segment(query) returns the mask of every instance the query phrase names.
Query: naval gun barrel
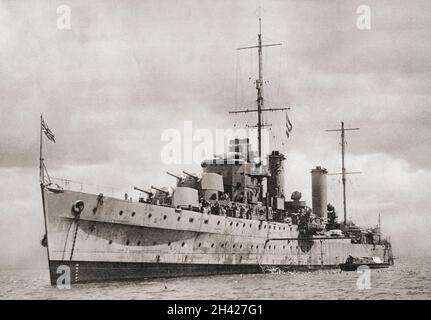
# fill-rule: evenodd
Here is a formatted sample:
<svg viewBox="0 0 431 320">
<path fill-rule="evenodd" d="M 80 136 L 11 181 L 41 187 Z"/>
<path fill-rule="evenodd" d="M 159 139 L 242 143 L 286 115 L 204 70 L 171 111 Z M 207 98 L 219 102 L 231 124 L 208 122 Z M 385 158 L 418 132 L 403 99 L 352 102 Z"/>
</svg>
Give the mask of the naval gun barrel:
<svg viewBox="0 0 431 320">
<path fill-rule="evenodd" d="M 167 171 L 166 174 L 167 174 L 179 180 L 180 182 L 182 179 L 182 178 L 178 176 Z"/>
<path fill-rule="evenodd" d="M 154 195 L 153 194 L 153 193 L 139 188 L 138 189 L 135 185 L 134 190 L 137 190 L 145 193 L 150 196 Z"/>
<path fill-rule="evenodd" d="M 167 195 L 169 195 L 169 192 L 155 187 L 153 186 L 151 186 L 151 188 Z"/>
<path fill-rule="evenodd" d="M 181 171 L 188 176 L 189 176 L 197 181 L 200 179 L 196 176 L 185 171 Z"/>
</svg>

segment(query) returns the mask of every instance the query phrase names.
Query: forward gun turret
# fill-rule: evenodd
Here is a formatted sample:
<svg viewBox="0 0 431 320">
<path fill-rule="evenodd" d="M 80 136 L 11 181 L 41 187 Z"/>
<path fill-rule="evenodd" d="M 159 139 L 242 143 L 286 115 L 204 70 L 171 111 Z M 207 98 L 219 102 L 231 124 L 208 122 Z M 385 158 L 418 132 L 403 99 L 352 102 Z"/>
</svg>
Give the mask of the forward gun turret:
<svg viewBox="0 0 431 320">
<path fill-rule="evenodd" d="M 144 193 L 147 194 L 148 198 L 146 200 L 144 197 L 140 197 L 139 200 L 139 202 L 151 202 L 153 198 L 154 194 L 152 192 L 144 190 L 144 189 L 139 188 L 135 186 L 134 185 L 134 190 L 136 190 Z"/>
</svg>

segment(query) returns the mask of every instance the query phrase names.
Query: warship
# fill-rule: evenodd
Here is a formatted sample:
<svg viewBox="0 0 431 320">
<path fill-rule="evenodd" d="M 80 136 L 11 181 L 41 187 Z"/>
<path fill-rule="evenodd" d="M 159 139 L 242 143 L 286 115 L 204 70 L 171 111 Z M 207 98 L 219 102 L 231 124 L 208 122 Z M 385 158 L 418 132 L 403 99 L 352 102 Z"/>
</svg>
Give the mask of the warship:
<svg viewBox="0 0 431 320">
<path fill-rule="evenodd" d="M 51 285 L 55 285 L 66 265 L 70 270 L 72 283 L 115 280 L 131 280 L 151 278 L 290 271 L 306 271 L 339 268 L 355 258 L 385 266 L 393 264 L 391 243 L 382 237 L 380 225 L 370 229 L 362 228 L 347 220 L 346 209 L 346 171 L 344 167 L 344 147 L 342 151 L 342 173 L 344 208 L 344 220 L 339 223 L 335 208 L 327 202 L 327 170 L 321 165 L 311 169 L 312 207 L 307 206 L 299 191 L 293 192 L 289 200 L 285 195 L 285 155 L 278 150 L 272 150 L 266 155 L 262 154 L 262 115 L 266 112 L 287 112 L 288 108 L 264 108 L 262 52 L 263 48 L 280 44 L 263 44 L 260 19 L 257 45 L 237 49 L 257 49 L 259 73 L 255 82 L 257 93 L 256 108 L 229 112 L 231 113 L 257 113 L 258 149 L 253 155 L 250 138 L 237 138 L 230 140 L 228 152 L 202 162 L 202 174 L 185 173 L 179 174 L 167 173 L 176 179 L 176 185 L 172 189 L 153 187 L 147 189 L 141 185 L 133 188 L 141 193 L 139 199 L 133 200 L 129 196 L 117 197 L 98 192 L 93 193 L 69 187 L 68 180 L 57 181 L 49 176 L 42 154 L 43 135 L 55 142 L 54 135 L 41 116 L 40 141 L 40 181 L 45 227 L 45 235 L 42 243 L 47 249 Z M 343 122 L 341 128 L 342 146 L 346 129 Z M 293 129 L 287 117 L 286 135 Z"/>
</svg>

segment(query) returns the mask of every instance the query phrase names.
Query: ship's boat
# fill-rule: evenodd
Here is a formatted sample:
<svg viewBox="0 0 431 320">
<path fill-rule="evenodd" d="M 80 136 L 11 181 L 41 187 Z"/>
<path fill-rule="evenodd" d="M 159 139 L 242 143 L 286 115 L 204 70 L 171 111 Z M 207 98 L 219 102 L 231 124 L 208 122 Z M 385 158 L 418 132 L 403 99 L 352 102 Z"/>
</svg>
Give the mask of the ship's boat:
<svg viewBox="0 0 431 320">
<path fill-rule="evenodd" d="M 41 184 L 46 236 L 42 242 L 47 249 L 51 283 L 55 284 L 64 277 L 65 270 L 69 270 L 72 283 L 96 281 L 221 274 L 315 270 L 343 267 L 352 268 L 359 263 L 342 263 L 350 256 L 370 258 L 377 257 L 385 264 L 393 261 L 390 243 L 374 231 L 368 236 L 363 236 L 363 231 L 355 225 L 347 226 L 345 221 L 342 229 L 336 219 L 335 208 L 326 202 L 326 169 L 318 166 L 311 171 L 312 197 L 312 208 L 308 207 L 298 190 L 293 193 L 289 201 L 285 196 L 284 169 L 285 155 L 278 150 L 272 150 L 267 156 L 267 165 L 263 165 L 261 145 L 262 112 L 287 112 L 287 108 L 264 108 L 262 65 L 262 48 L 272 44 L 262 44 L 260 30 L 258 37 L 259 67 L 259 78 L 256 82 L 257 96 L 257 109 L 233 112 L 256 112 L 258 116 L 258 152 L 252 152 L 249 138 L 235 138 L 230 141 L 228 152 L 202 162 L 202 173 L 168 174 L 176 179 L 176 186 L 172 188 L 155 187 L 148 183 L 146 187 L 134 187 L 140 194 L 135 202 L 126 194 L 120 198 L 105 193 L 87 191 L 81 183 L 78 188 L 72 188 L 70 180 L 54 180 L 47 173 L 42 154 L 42 131 L 51 141 L 55 138 L 41 117 L 41 147 L 40 164 Z M 293 127 L 286 114 L 287 136 Z M 365 265 L 380 266 L 384 264 L 365 262 Z"/>
<path fill-rule="evenodd" d="M 390 264 L 389 262 L 384 262 L 379 258 L 381 257 L 354 257 L 350 256 L 346 259 L 346 263 L 340 264 L 340 269 L 344 271 L 355 271 L 360 267 L 366 267 L 372 269 L 388 268 Z"/>
</svg>

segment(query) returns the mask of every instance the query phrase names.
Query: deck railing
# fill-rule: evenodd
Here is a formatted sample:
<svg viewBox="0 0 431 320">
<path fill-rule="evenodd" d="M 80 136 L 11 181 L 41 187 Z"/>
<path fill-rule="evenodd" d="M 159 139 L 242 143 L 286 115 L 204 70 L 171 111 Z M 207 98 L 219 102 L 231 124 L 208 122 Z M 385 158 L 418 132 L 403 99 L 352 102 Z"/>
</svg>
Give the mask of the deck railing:
<svg viewBox="0 0 431 320">
<path fill-rule="evenodd" d="M 120 189 L 108 186 L 103 186 L 95 184 L 85 183 L 64 178 L 50 177 L 50 182 L 57 185 L 66 190 L 90 193 L 97 194 L 103 193 L 105 195 L 115 197 L 121 197 Z"/>
</svg>

